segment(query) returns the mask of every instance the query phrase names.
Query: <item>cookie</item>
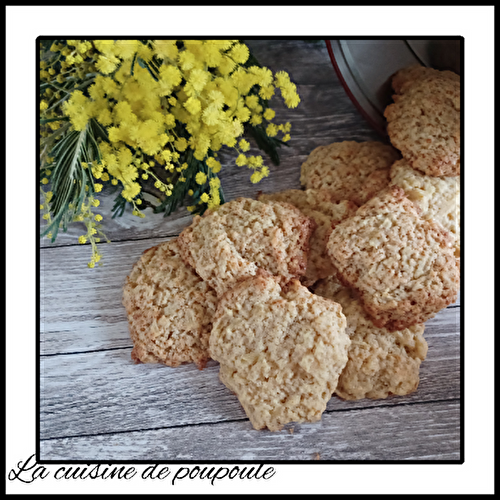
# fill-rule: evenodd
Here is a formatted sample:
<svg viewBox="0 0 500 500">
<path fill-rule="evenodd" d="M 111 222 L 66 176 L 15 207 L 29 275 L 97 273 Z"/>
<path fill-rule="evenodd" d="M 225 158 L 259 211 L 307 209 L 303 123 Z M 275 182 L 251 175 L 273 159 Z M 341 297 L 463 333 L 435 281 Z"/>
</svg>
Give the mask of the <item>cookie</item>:
<svg viewBox="0 0 500 500">
<path fill-rule="evenodd" d="M 288 422 L 312 422 L 320 420 L 328 401 L 335 390 L 339 375 L 347 361 L 347 353 L 350 341 L 346 331 L 346 321 L 339 304 L 313 294 L 297 280 L 293 280 L 282 288 L 277 278 L 259 274 L 241 282 L 220 299 L 214 318 L 214 323 L 210 339 L 210 351 L 212 358 L 220 362 L 220 379 L 238 398 L 255 429 L 279 430 Z"/>
<path fill-rule="evenodd" d="M 460 174 L 460 82 L 436 74 L 418 79 L 406 88 L 403 94 L 397 94 L 393 96 L 394 102 L 387 107 L 384 114 L 387 120 L 387 131 L 393 146 L 400 150 L 403 157 L 411 167 L 433 176 L 455 176 Z"/>
<path fill-rule="evenodd" d="M 368 200 L 360 197 L 360 192 L 371 173 L 381 170 L 386 170 L 399 158 L 399 154 L 391 146 L 375 141 L 361 142 L 346 141 L 334 143 L 326 146 L 321 146 L 312 151 L 306 161 L 302 164 L 300 182 L 306 189 L 327 189 L 331 191 L 334 200 L 349 200 L 359 205 Z"/>
<path fill-rule="evenodd" d="M 391 80 L 392 87 L 396 93 L 401 94 L 405 93 L 405 91 L 417 82 L 421 81 L 421 80 L 431 76 L 438 76 L 460 82 L 460 76 L 451 71 L 441 71 L 423 66 L 419 65 L 412 65 L 414 66 L 407 67 L 400 70 L 394 74 Z"/>
<path fill-rule="evenodd" d="M 327 250 L 343 285 L 355 288 L 364 307 L 376 326 L 383 327 L 393 331 L 402 329 L 418 323 L 423 323 L 442 309 L 456 300 L 459 284 L 459 274 L 454 253 L 454 240 L 440 224 L 420 217 L 419 210 L 404 194 L 404 190 L 395 185 L 370 200 L 356 211 L 355 215 L 338 224 L 331 232 L 327 245 Z"/>
<path fill-rule="evenodd" d="M 305 275 L 300 280 L 306 286 L 310 286 L 319 279 L 329 276 L 334 272 L 332 263 L 326 251 L 326 238 L 332 226 L 356 212 L 357 207 L 354 203 L 346 200 L 338 201 L 332 201 L 330 191 L 310 189 L 304 191 L 292 189 L 270 194 L 260 194 L 258 200 L 264 202 L 275 201 L 288 202 L 298 208 L 301 212 L 315 220 L 317 226 L 310 240 L 310 248 Z"/>
<path fill-rule="evenodd" d="M 192 266 L 201 278 L 216 290 L 219 297 L 242 279 L 255 275 L 259 268 L 271 275 L 278 276 L 283 283 L 301 276 L 305 273 L 309 248 L 309 240 L 315 228 L 314 219 L 307 217 L 295 207 L 287 203 L 273 202 L 264 203 L 260 201 L 244 198 L 240 198 L 224 204 L 214 211 L 208 211 L 201 217 L 195 217 L 192 224 L 182 232 L 178 239 L 182 257 L 186 263 Z"/>
<path fill-rule="evenodd" d="M 180 256 L 177 241 L 173 239 L 145 251 L 128 276 L 123 290 L 123 304 L 127 312 L 130 332 L 134 347 L 132 353 L 132 360 L 148 363 L 158 362 L 174 367 L 187 362 L 195 362 L 201 370 L 209 358 L 208 343 L 217 300 L 215 291 L 197 275 L 193 269 L 185 264 Z"/>
<path fill-rule="evenodd" d="M 404 159 L 394 163 L 391 169 L 391 184 L 396 185 L 404 189 L 406 197 L 410 199 L 420 210 L 421 218 L 432 219 L 438 222 L 455 237 L 455 256 L 460 259 L 460 176 L 444 177 L 428 176 L 410 167 Z"/>
<path fill-rule="evenodd" d="M 340 376 L 335 393 L 346 400 L 355 400 L 364 398 L 377 399 L 387 398 L 391 394 L 403 396 L 416 390 L 419 383 L 419 371 L 421 362 L 426 358 L 428 346 L 423 336 L 424 324 L 417 324 L 404 329 L 393 331 L 376 327 L 364 310 L 362 305 L 351 289 L 343 287 L 335 278 L 331 277 L 320 281 L 314 289 L 314 293 L 332 300 L 340 304 L 347 321 L 347 329 L 351 342 L 348 353 L 348 361 Z"/>
</svg>

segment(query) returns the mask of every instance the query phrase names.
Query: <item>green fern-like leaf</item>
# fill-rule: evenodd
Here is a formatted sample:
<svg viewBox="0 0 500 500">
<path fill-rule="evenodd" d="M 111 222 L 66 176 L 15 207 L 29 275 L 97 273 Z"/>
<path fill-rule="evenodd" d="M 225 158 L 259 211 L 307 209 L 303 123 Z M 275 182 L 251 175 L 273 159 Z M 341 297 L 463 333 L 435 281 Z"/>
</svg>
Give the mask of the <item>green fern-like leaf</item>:
<svg viewBox="0 0 500 500">
<path fill-rule="evenodd" d="M 41 238 L 51 232 L 55 241 L 60 225 L 65 232 L 74 212 L 79 212 L 86 195 L 87 185 L 90 194 L 94 192 L 93 177 L 82 167 L 82 162 L 94 162 L 100 160 L 100 155 L 97 138 L 107 140 L 107 134 L 95 120 L 91 119 L 82 131 L 69 131 L 52 150 L 51 155 L 54 160 L 52 166 L 51 187 L 53 194 L 50 204 L 50 211 L 53 216 L 51 223 L 46 226 L 40 236 Z"/>
</svg>

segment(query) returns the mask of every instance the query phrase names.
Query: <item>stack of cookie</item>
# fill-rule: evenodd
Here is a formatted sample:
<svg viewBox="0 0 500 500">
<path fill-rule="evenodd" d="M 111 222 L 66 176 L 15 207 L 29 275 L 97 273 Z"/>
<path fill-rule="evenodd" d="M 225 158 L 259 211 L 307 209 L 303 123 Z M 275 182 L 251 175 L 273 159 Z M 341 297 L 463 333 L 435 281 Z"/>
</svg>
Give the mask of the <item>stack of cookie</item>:
<svg viewBox="0 0 500 500">
<path fill-rule="evenodd" d="M 127 279 L 123 298 L 134 346 L 131 357 L 138 362 L 159 362 L 172 366 L 194 361 L 201 369 L 210 357 L 220 363 L 220 380 L 237 395 L 255 429 L 279 430 L 288 422 L 317 422 L 333 393 L 345 399 L 384 398 L 391 394 L 405 395 L 417 389 L 420 365 L 428 350 L 423 334 L 425 321 L 456 300 L 459 283 L 459 245 L 460 84 L 457 75 L 420 68 L 408 68 L 395 75 L 393 82 L 396 102 L 387 108 L 388 132 L 394 147 L 376 142 L 342 142 L 316 148 L 301 167 L 301 183 L 305 189 L 259 195 L 258 201 L 241 197 L 199 217 L 176 238 L 145 252 Z"/>
</svg>

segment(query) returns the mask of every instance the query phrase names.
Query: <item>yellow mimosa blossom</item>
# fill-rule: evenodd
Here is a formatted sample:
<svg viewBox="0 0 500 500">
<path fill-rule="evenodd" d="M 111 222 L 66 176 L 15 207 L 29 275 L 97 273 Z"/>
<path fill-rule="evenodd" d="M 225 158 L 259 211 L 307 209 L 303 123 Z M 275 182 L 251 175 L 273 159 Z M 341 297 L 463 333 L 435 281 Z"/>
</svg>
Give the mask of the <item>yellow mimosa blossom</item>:
<svg viewBox="0 0 500 500">
<path fill-rule="evenodd" d="M 177 150 L 181 152 L 184 152 L 186 149 L 188 145 L 187 141 L 186 139 L 182 137 L 175 141 L 174 145 Z"/>
<path fill-rule="evenodd" d="M 243 166 L 247 164 L 247 159 L 245 155 L 241 154 L 236 158 L 235 162 L 237 166 Z"/>
<path fill-rule="evenodd" d="M 268 85 L 270 86 L 262 87 L 260 88 L 259 94 L 263 99 L 267 99 L 267 100 L 272 98 L 274 94 L 275 88 L 273 85 Z"/>
<path fill-rule="evenodd" d="M 204 59 L 208 67 L 214 68 L 218 67 L 222 59 L 221 47 L 214 43 L 210 43 L 210 41 L 207 41 L 204 47 Z M 216 42 L 215 40 L 211 42 Z"/>
<path fill-rule="evenodd" d="M 253 110 L 254 109 L 258 106 L 259 102 L 259 100 L 257 96 L 255 95 L 248 95 L 245 100 L 247 107 Z"/>
<path fill-rule="evenodd" d="M 132 59 L 136 52 L 139 44 L 138 40 L 116 40 L 115 45 L 115 55 L 123 60 L 127 60 Z"/>
<path fill-rule="evenodd" d="M 198 172 L 195 177 L 196 183 L 200 185 L 202 185 L 206 182 L 207 178 L 206 174 L 202 172 Z"/>
<path fill-rule="evenodd" d="M 243 64 L 248 60 L 249 54 L 249 50 L 247 46 L 243 44 L 238 43 L 232 47 L 229 53 L 229 57 L 231 57 L 235 62 L 239 64 Z"/>
<path fill-rule="evenodd" d="M 96 65 L 97 69 L 104 74 L 108 74 L 113 72 L 116 68 L 118 63 L 119 63 L 119 59 L 113 56 L 108 57 L 101 55 Z"/>
<path fill-rule="evenodd" d="M 266 134 L 270 137 L 275 137 L 278 133 L 278 129 L 276 125 L 274 124 L 269 124 L 266 129 Z"/>
<path fill-rule="evenodd" d="M 251 119 L 250 122 L 252 125 L 258 125 L 262 123 L 262 115 L 258 114 L 254 114 Z"/>
<path fill-rule="evenodd" d="M 174 62 L 177 57 L 178 51 L 176 44 L 176 40 L 154 40 L 154 50 L 157 56 L 161 59 L 166 59 L 164 58 L 170 59 Z"/>
<path fill-rule="evenodd" d="M 185 71 L 192 69 L 195 65 L 195 57 L 193 53 L 187 50 L 180 53 L 178 60 L 182 70 Z"/>
<path fill-rule="evenodd" d="M 201 109 L 201 102 L 197 99 L 192 97 L 188 97 L 190 98 L 185 102 L 184 107 L 193 115 L 200 113 Z"/>
<path fill-rule="evenodd" d="M 251 117 L 251 113 L 250 109 L 244 106 L 242 106 L 237 109 L 235 116 L 243 123 L 249 121 Z"/>
<path fill-rule="evenodd" d="M 207 165 L 212 171 L 213 173 L 217 173 L 220 171 L 221 167 L 221 166 L 220 162 L 219 162 L 212 157 L 209 157 L 206 161 Z"/>
<path fill-rule="evenodd" d="M 234 69 L 236 67 L 236 63 L 234 60 L 227 56 L 223 55 L 221 55 L 221 59 L 218 66 L 218 71 L 222 76 L 226 76 L 230 74 Z"/>
<path fill-rule="evenodd" d="M 250 179 L 252 183 L 258 183 L 264 177 L 261 171 L 256 171 L 251 175 Z"/>
<path fill-rule="evenodd" d="M 189 74 L 188 81 L 193 87 L 196 92 L 201 92 L 209 80 L 211 76 L 209 72 L 198 69 L 193 69 Z"/>
<path fill-rule="evenodd" d="M 83 54 L 88 50 L 87 45 L 84 41 L 83 43 L 79 43 L 76 47 L 77 51 L 81 54 Z"/>
<path fill-rule="evenodd" d="M 275 111 L 270 108 L 267 108 L 263 114 L 263 117 L 267 120 L 269 121 L 273 119 L 275 116 Z"/>
</svg>

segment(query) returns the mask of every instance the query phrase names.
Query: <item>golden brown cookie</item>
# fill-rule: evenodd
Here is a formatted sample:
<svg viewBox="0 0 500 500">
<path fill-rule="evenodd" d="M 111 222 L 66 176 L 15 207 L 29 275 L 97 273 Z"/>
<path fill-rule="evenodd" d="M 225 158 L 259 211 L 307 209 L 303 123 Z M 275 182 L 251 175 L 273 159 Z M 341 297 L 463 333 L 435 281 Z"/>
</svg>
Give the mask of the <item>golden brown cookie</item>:
<svg viewBox="0 0 500 500">
<path fill-rule="evenodd" d="M 123 303 L 127 312 L 131 337 L 134 344 L 132 359 L 146 363 L 159 362 L 174 367 L 186 362 L 195 362 L 201 370 L 209 358 L 208 351 L 208 342 L 217 298 L 214 290 L 197 275 L 191 267 L 186 265 L 180 257 L 177 242 L 175 239 L 146 250 L 127 277 L 123 293 Z"/>
<path fill-rule="evenodd" d="M 365 199 L 367 191 L 360 199 L 360 193 L 363 189 L 371 174 L 380 170 L 387 170 L 399 158 L 399 154 L 391 146 L 375 141 L 362 142 L 344 141 L 316 148 L 302 165 L 300 183 L 307 189 L 327 189 L 332 192 L 333 200 L 350 200 L 358 204 L 362 204 L 368 200 Z"/>
<path fill-rule="evenodd" d="M 391 82 L 393 88 L 396 93 L 401 94 L 405 93 L 405 91 L 413 85 L 421 80 L 431 76 L 438 76 L 460 82 L 460 76 L 453 72 L 449 71 L 441 71 L 419 65 L 416 65 L 407 67 L 400 70 L 393 75 Z"/>
<path fill-rule="evenodd" d="M 459 273 L 454 253 L 454 242 L 448 231 L 434 221 L 423 219 L 419 216 L 418 209 L 404 194 L 404 190 L 393 185 L 358 209 L 355 215 L 337 225 L 332 231 L 327 244 L 327 249 L 343 285 L 355 288 L 364 307 L 376 326 L 398 331 L 418 323 L 423 323 L 442 309 L 456 300 L 459 284 Z"/>
<path fill-rule="evenodd" d="M 278 276 L 283 283 L 301 276 L 305 273 L 309 248 L 309 240 L 315 228 L 314 220 L 306 216 L 295 207 L 287 203 L 273 202 L 266 203 L 246 198 L 240 198 L 224 204 L 214 211 L 207 211 L 203 217 L 195 217 L 192 224 L 184 230 L 178 238 L 181 255 L 185 262 L 193 267 L 201 278 L 216 290 L 218 296 L 223 294 L 240 280 L 256 274 L 258 268 L 272 275 Z"/>
<path fill-rule="evenodd" d="M 346 320 L 338 304 L 313 294 L 296 279 L 281 288 L 276 277 L 258 275 L 242 281 L 220 299 L 214 319 L 214 324 L 210 340 L 210 351 L 212 358 L 220 362 L 220 379 L 237 396 L 255 429 L 262 429 L 266 427 L 272 431 L 279 430 L 288 422 L 312 422 L 320 420 L 327 403 L 336 387 L 339 375 L 347 361 L 347 352 L 350 342 L 346 330 Z"/>
<path fill-rule="evenodd" d="M 352 341 L 348 353 L 348 361 L 339 378 L 335 393 L 344 399 L 351 400 L 366 398 L 375 399 L 385 398 L 392 394 L 401 396 L 411 393 L 418 387 L 420 363 L 426 358 L 428 346 L 423 336 L 424 324 L 417 324 L 401 330 L 392 331 L 376 327 L 364 310 L 362 305 L 351 289 L 343 287 L 335 278 L 331 277 L 318 282 L 313 292 L 341 304 L 347 323 L 347 331 Z"/>
<path fill-rule="evenodd" d="M 338 201 L 332 201 L 331 191 L 310 189 L 304 191 L 292 189 L 270 194 L 260 194 L 258 200 L 264 202 L 273 201 L 288 202 L 296 207 L 307 216 L 314 219 L 317 226 L 310 240 L 310 248 L 305 275 L 300 279 L 305 286 L 310 286 L 317 280 L 329 276 L 334 272 L 332 263 L 326 251 L 326 239 L 331 227 L 354 213 L 357 207 L 354 203 L 346 200 Z"/>
<path fill-rule="evenodd" d="M 404 93 L 393 95 L 394 103 L 387 107 L 384 114 L 388 122 L 387 131 L 393 146 L 400 150 L 403 158 L 407 160 L 411 167 L 433 176 L 455 176 L 460 174 L 460 81 L 436 74 L 430 76 L 418 78 L 410 85 L 404 86 Z"/>
<path fill-rule="evenodd" d="M 391 184 L 396 185 L 404 189 L 406 197 L 410 199 L 421 211 L 421 218 L 436 220 L 455 237 L 455 256 L 460 259 L 460 176 L 444 177 L 428 176 L 417 170 L 411 168 L 405 160 L 401 160 L 394 163 L 391 169 Z"/>
</svg>

